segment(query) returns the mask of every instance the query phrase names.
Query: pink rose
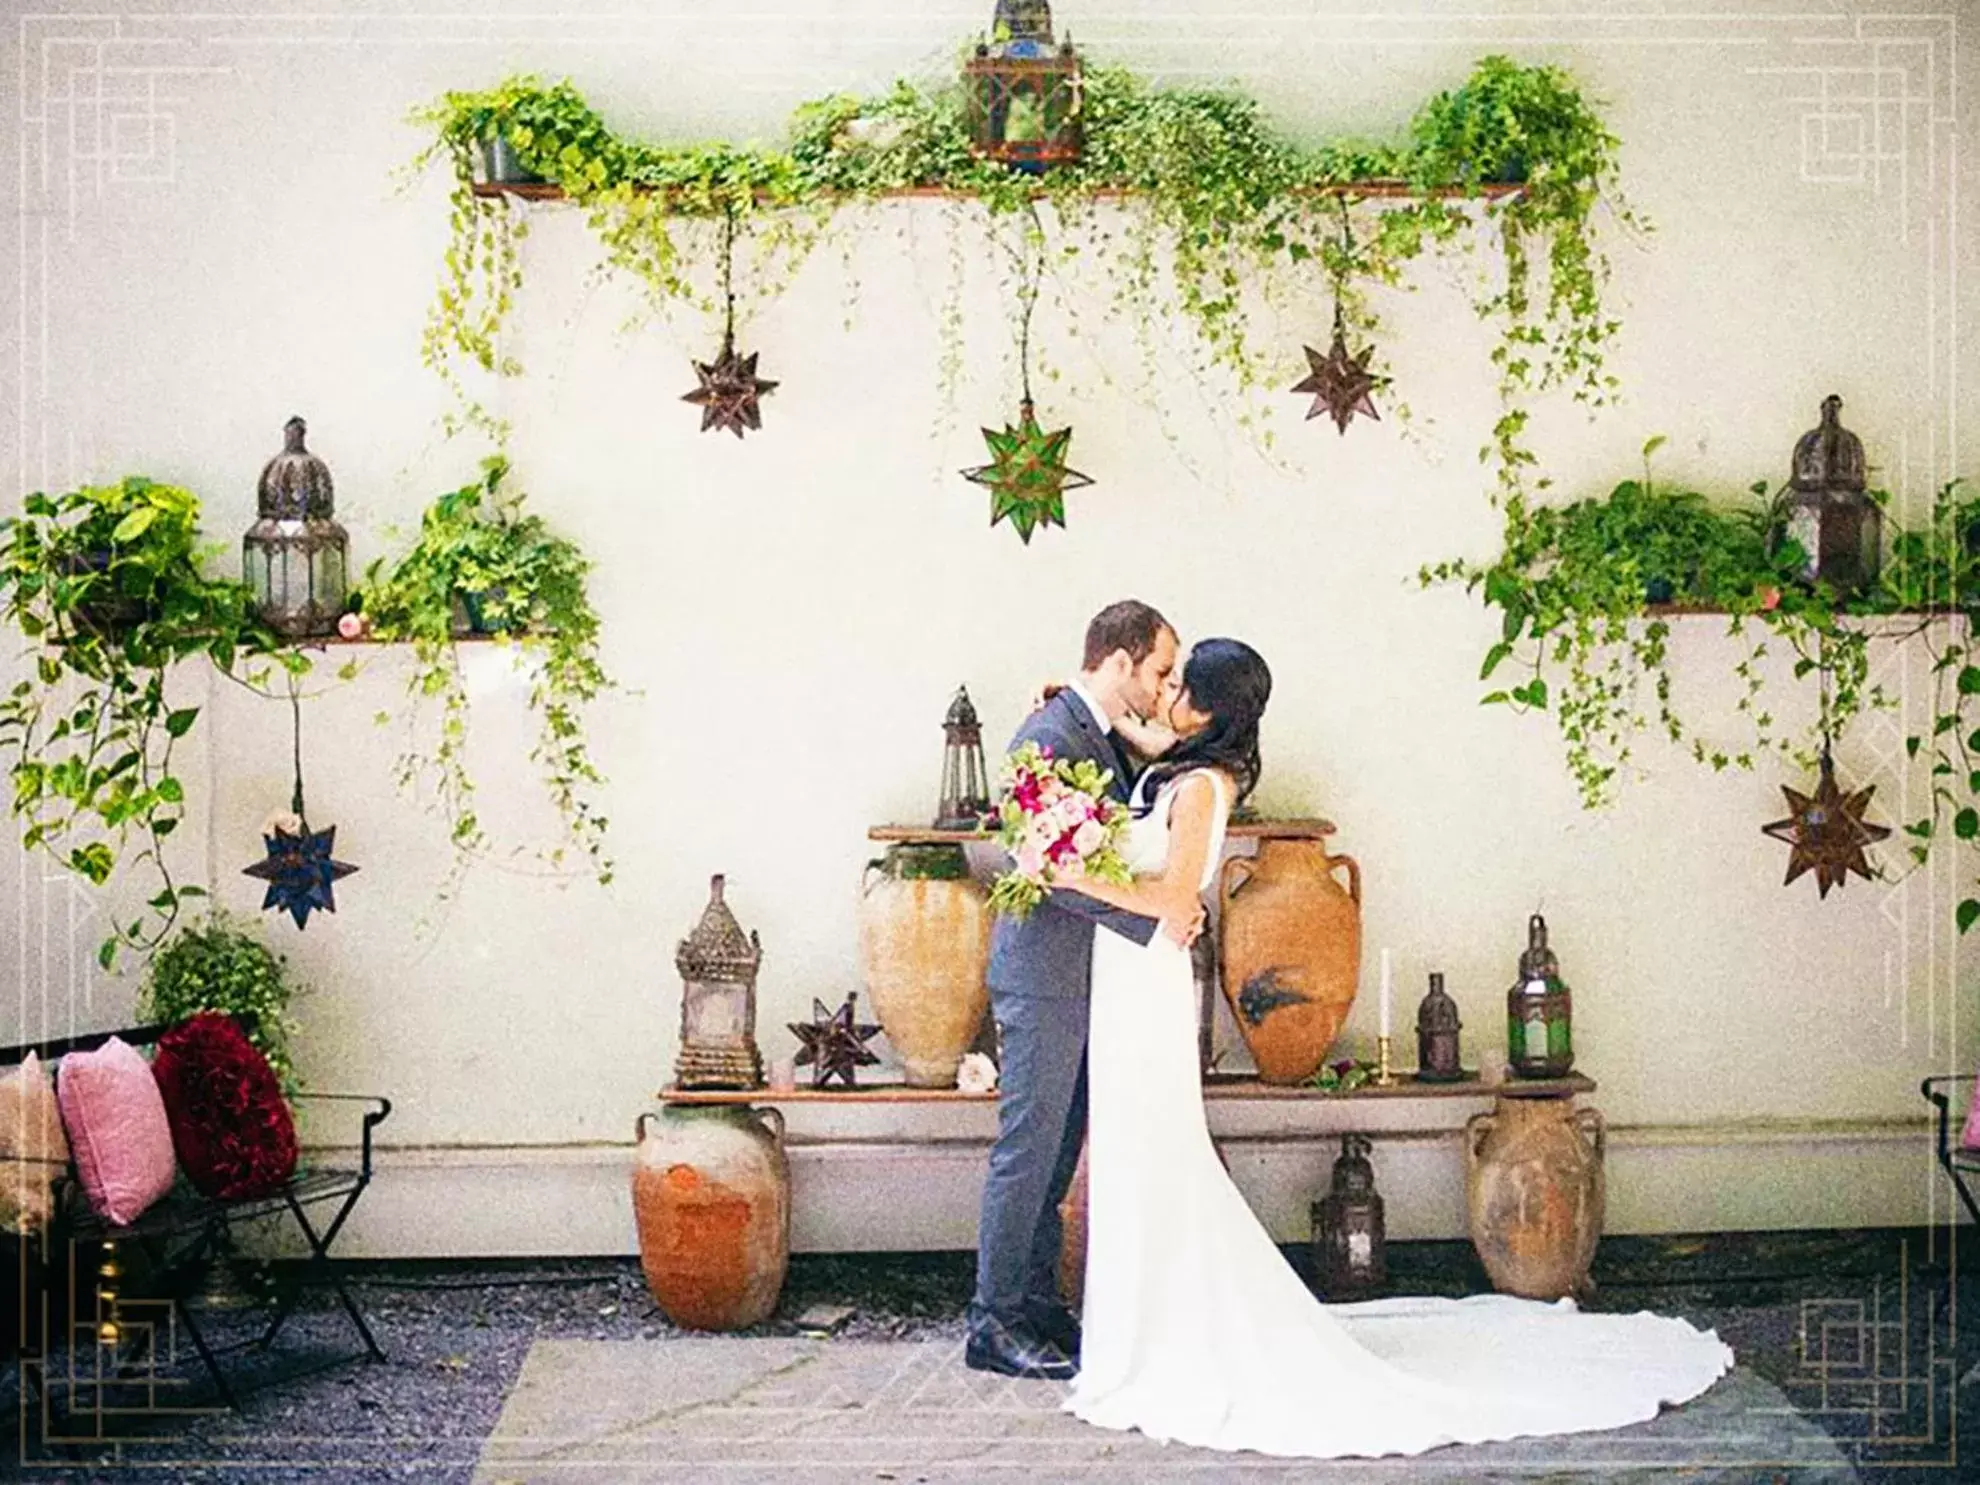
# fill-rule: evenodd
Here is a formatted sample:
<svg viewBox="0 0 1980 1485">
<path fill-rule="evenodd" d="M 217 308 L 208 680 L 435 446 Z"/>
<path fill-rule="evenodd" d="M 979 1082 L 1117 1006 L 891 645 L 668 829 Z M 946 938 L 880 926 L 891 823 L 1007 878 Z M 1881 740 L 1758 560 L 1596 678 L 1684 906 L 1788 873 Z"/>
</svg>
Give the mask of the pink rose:
<svg viewBox="0 0 1980 1485">
<path fill-rule="evenodd" d="M 344 613 L 337 622 L 337 632 L 344 640 L 353 641 L 363 638 L 367 630 L 367 622 L 360 613 Z"/>
<path fill-rule="evenodd" d="M 1098 849 L 1106 839 L 1105 829 L 1096 821 L 1089 818 L 1076 829 L 1073 838 L 1074 849 L 1083 857 L 1089 855 Z"/>
<path fill-rule="evenodd" d="M 1041 876 L 1045 865 L 1044 855 L 1036 845 L 1027 844 L 1020 847 L 1015 856 L 1016 869 L 1025 877 L 1035 879 Z"/>
</svg>

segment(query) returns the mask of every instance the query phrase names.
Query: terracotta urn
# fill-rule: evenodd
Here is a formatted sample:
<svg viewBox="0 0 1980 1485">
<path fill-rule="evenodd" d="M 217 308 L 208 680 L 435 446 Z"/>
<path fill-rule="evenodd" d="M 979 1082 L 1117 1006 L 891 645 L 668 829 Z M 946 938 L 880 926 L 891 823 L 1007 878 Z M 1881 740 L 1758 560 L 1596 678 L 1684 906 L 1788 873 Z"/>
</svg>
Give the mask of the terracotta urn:
<svg viewBox="0 0 1980 1485">
<path fill-rule="evenodd" d="M 1600 1113 L 1563 1098 L 1500 1097 L 1492 1111 L 1474 1116 L 1466 1127 L 1467 1199 L 1471 1239 L 1497 1291 L 1548 1301 L 1587 1291 L 1590 1267 L 1603 1225 L 1605 1197 L 1605 1130 Z"/>
<path fill-rule="evenodd" d="M 790 1178 L 783 1146 L 783 1116 L 776 1107 L 677 1106 L 638 1119 L 632 1188 L 643 1271 L 657 1304 L 673 1323 L 698 1330 L 731 1330 L 757 1324 L 775 1311 L 789 1258 Z"/>
<path fill-rule="evenodd" d="M 1224 994 L 1264 1083 L 1303 1083 L 1318 1069 L 1351 1010 L 1358 983 L 1361 934 L 1359 864 L 1351 857 L 1330 855 L 1319 841 L 1266 839 L 1255 857 L 1234 857 L 1225 863 L 1221 879 L 1221 977 Z M 1335 876 L 1345 871 L 1345 887 Z"/>
<path fill-rule="evenodd" d="M 873 1010 L 902 1062 L 910 1087 L 954 1088 L 958 1064 L 979 1032 L 989 1004 L 987 977 L 992 917 L 985 888 L 971 877 L 960 845 L 895 846 L 865 870 L 858 916 L 861 965 Z"/>
</svg>

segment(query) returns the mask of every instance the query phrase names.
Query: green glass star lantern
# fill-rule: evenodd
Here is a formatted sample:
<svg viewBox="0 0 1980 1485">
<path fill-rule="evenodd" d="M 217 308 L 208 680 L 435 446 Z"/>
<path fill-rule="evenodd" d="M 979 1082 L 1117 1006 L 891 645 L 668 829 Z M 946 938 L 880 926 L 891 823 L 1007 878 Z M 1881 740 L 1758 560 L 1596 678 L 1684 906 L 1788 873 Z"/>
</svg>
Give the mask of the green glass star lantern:
<svg viewBox="0 0 1980 1485">
<path fill-rule="evenodd" d="M 965 477 L 990 489 L 992 495 L 991 526 L 1008 519 L 1027 546 L 1034 531 L 1042 526 L 1065 526 L 1064 492 L 1094 483 L 1090 477 L 1066 465 L 1072 432 L 1069 427 L 1047 433 L 1039 426 L 1031 400 L 1022 401 L 1018 422 L 999 431 L 988 428 L 981 430 L 993 462 L 963 471 Z"/>
</svg>

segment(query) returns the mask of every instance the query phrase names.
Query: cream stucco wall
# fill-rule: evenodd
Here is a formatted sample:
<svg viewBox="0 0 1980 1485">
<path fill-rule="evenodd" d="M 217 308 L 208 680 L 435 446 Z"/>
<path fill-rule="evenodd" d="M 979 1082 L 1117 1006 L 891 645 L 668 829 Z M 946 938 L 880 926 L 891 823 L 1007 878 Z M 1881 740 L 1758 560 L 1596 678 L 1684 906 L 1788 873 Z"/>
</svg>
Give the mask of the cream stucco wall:
<svg viewBox="0 0 1980 1485">
<path fill-rule="evenodd" d="M 308 982 L 299 1063 L 313 1085 L 393 1094 L 391 1177 L 353 1237 L 368 1252 L 579 1251 L 629 1247 L 621 1145 L 671 1065 L 678 993 L 671 957 L 717 870 L 765 947 L 759 1033 L 770 1055 L 790 1049 L 782 1024 L 857 987 L 853 913 L 866 825 L 931 809 L 945 701 L 963 681 L 1000 738 L 1037 682 L 1069 669 L 1087 615 L 1128 592 L 1158 603 L 1187 635 L 1239 634 L 1275 666 L 1263 807 L 1331 816 L 1364 871 L 1367 944 L 1393 947 L 1405 1018 L 1430 968 L 1444 970 L 1475 1048 L 1497 1048 L 1498 1008 L 1532 909 L 1545 910 L 1576 995 L 1579 1058 L 1612 1125 L 1611 1227 L 1633 1231 L 1926 1220 L 1944 1209 L 1929 1166 L 1916 1082 L 1980 1055 L 1950 920 L 1957 866 L 1830 895 L 1781 887 L 1779 770 L 1712 777 L 1652 743 L 1615 809 L 1580 811 L 1550 726 L 1475 705 L 1492 619 L 1462 593 L 1415 591 L 1419 562 L 1492 550 L 1496 529 L 1473 453 L 1494 414 L 1483 333 L 1445 269 L 1384 302 L 1390 358 L 1418 425 L 1305 423 L 1283 397 L 1269 460 L 1185 378 L 1164 339 L 1154 366 L 1172 393 L 1160 418 L 1131 395 L 1144 353 L 1074 285 L 1085 341 L 1048 297 L 1037 332 L 1063 379 L 1041 384 L 1041 415 L 1075 425 L 1074 462 L 1098 481 L 1070 498 L 1070 526 L 1021 547 L 957 474 L 1016 401 L 1006 322 L 987 255 L 965 224 L 967 371 L 945 420 L 936 371 L 953 210 L 897 203 L 821 250 L 743 335 L 779 386 L 759 437 L 704 437 L 677 398 L 720 332 L 691 318 L 629 330 L 626 286 L 592 281 L 595 247 L 574 211 L 535 208 L 514 345 L 530 375 L 501 391 L 520 479 L 541 511 L 593 551 L 607 665 L 624 685 L 590 719 L 620 873 L 609 890 L 492 865 L 437 907 L 444 830 L 390 787 L 403 654 L 364 648 L 359 678 L 309 702 L 305 739 L 311 811 L 362 869 L 305 933 L 266 924 Z M 395 195 L 390 172 L 420 146 L 407 107 L 522 67 L 573 78 L 619 127 L 656 136 L 773 136 L 796 100 L 944 66 L 989 7 L 787 3 L 762 11 L 629 4 L 612 16 L 493 3 L 467 10 L 206 5 L 140 17 L 29 15 L 5 31 L 0 83 L 22 119 L 0 338 L 0 466 L 17 492 L 141 470 L 198 489 L 225 543 L 250 521 L 255 475 L 295 411 L 332 467 L 358 562 L 386 551 L 428 498 L 471 477 L 479 448 L 438 436 L 441 390 L 418 364 L 418 332 L 447 232 L 441 180 Z M 1646 3 L 1201 4 L 1066 4 L 1057 17 L 1092 55 L 1170 77 L 1237 80 L 1301 133 L 1382 132 L 1492 49 L 1571 66 L 1622 136 L 1625 185 L 1658 230 L 1640 243 L 1612 236 L 1624 401 L 1597 417 L 1543 408 L 1536 443 L 1561 491 L 1606 491 L 1660 432 L 1662 474 L 1728 493 L 1773 476 L 1830 390 L 1907 513 L 1980 451 L 1958 389 L 1976 378 L 1960 285 L 1974 282 L 1972 39 L 1957 5 L 1672 7 Z M 969 1245 L 985 1118 L 925 1109 L 867 1121 L 799 1120 L 801 1246 Z M 180 867 L 251 911 L 256 826 L 287 798 L 287 711 L 194 673 L 181 684 L 207 698 Z M 88 968 L 101 906 L 11 850 L 0 857 L 12 944 L 0 1008 L 27 1036 L 119 1022 L 131 989 Z M 549 828 L 527 765 L 523 688 L 499 650 L 465 651 L 484 810 L 505 842 Z M 1224 1113 L 1242 1179 L 1288 1236 L 1325 1172 L 1325 1147 L 1277 1138 L 1335 1116 L 1271 1123 Z M 1377 1158 L 1403 1233 L 1458 1232 L 1456 1143 L 1447 1128 L 1386 1143 Z M 1903 772 L 1900 724 L 1871 722 L 1847 739 L 1840 762 L 1893 820 L 1921 810 L 1924 780 Z M 1708 622 L 1688 621 L 1676 641 L 1679 683 L 1705 702 L 1735 654 Z M 1256 330 L 1292 368 L 1328 318 L 1318 285 L 1307 305 Z M 1366 1052 L 1375 1022 L 1368 996 L 1346 1035 Z"/>
</svg>

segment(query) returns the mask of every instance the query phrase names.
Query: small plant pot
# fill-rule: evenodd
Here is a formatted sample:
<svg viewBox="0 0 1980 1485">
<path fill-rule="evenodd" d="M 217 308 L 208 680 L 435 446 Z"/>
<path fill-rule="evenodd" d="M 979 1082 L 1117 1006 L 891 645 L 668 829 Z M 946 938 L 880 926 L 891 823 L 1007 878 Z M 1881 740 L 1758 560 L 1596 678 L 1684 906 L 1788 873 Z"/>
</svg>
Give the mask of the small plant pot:
<svg viewBox="0 0 1980 1485">
<path fill-rule="evenodd" d="M 480 148 L 483 178 L 488 184 L 521 185 L 545 184 L 545 177 L 530 171 L 523 166 L 513 146 L 505 136 L 498 133 L 481 141 Z"/>
<path fill-rule="evenodd" d="M 508 596 L 506 586 L 471 592 L 463 591 L 455 593 L 453 606 L 452 631 L 456 636 L 487 636 L 516 631 L 522 626 L 496 617 Z"/>
<path fill-rule="evenodd" d="M 160 617 L 157 605 L 142 598 L 123 594 L 100 585 L 89 597 L 75 605 L 72 612 L 78 627 L 101 639 L 114 640 L 140 624 Z M 111 554 L 105 550 L 70 556 L 60 564 L 65 575 L 73 577 L 104 573 L 110 564 Z"/>
</svg>

